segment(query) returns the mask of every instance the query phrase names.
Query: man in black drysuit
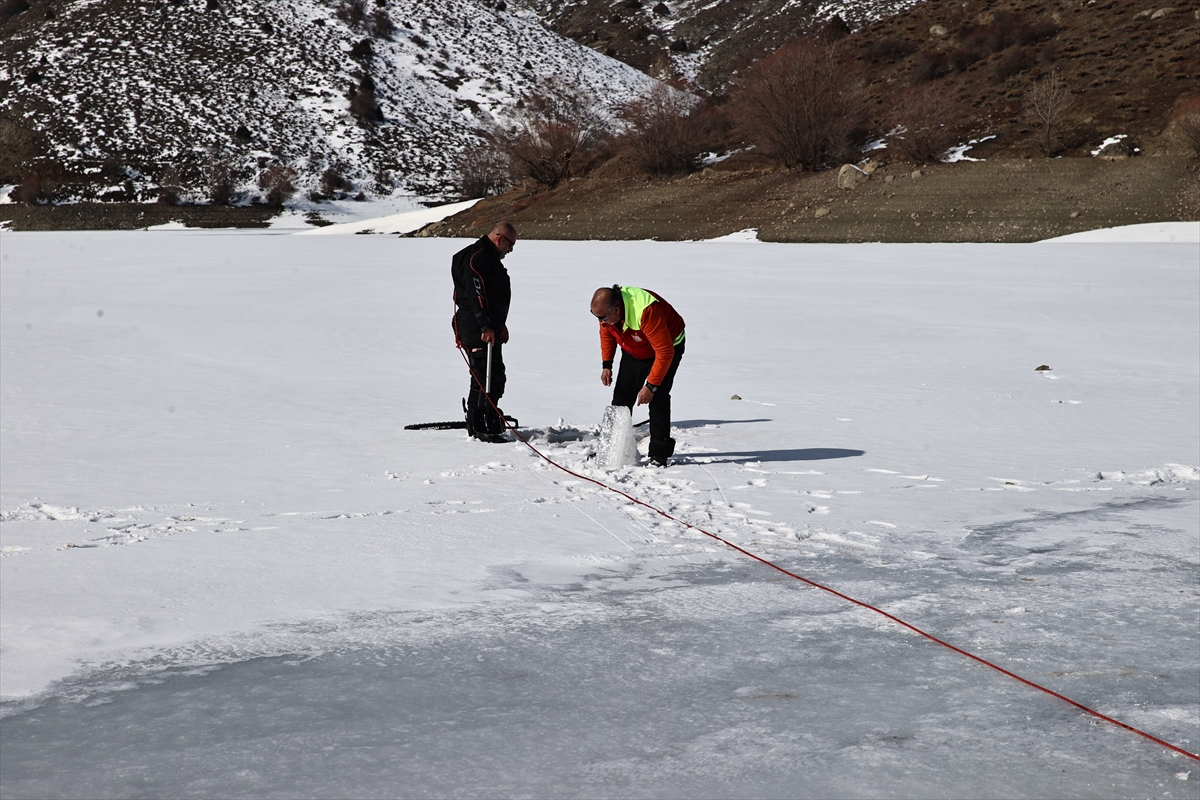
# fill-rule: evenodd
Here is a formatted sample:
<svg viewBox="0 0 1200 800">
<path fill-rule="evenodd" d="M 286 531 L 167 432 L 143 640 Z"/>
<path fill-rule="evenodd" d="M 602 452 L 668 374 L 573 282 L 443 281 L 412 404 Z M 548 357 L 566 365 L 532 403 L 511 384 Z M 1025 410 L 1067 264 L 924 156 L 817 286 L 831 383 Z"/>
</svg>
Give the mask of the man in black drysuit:
<svg viewBox="0 0 1200 800">
<path fill-rule="evenodd" d="M 501 348 L 510 339 L 506 323 L 511 300 L 510 280 L 501 260 L 514 248 L 518 234 L 510 222 L 500 221 L 494 226 L 490 233 L 454 255 L 452 265 L 456 311 L 453 322 L 457 343 L 469 356 L 472 373 L 469 393 L 466 402 L 466 421 L 469 436 L 482 441 L 500 443 L 511 441 L 503 435 L 505 425 L 495 406 L 504 393 L 506 375 Z M 489 343 L 492 347 L 491 390 L 486 396 L 482 388 L 486 381 Z"/>
</svg>

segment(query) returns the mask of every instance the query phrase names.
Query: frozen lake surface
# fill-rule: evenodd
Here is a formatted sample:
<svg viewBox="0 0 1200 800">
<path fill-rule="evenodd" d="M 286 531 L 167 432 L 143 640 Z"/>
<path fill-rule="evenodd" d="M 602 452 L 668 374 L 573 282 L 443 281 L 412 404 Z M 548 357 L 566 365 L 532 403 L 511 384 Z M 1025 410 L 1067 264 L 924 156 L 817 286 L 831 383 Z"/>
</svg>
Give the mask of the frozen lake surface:
<svg viewBox="0 0 1200 800">
<path fill-rule="evenodd" d="M 461 241 L 166 231 L 145 233 L 2 234 L 0 241 L 0 695 L 0 787 L 5 797 L 253 796 L 918 797 L 1200 797 L 1197 763 L 1089 716 L 549 466 L 523 445 L 469 443 L 460 431 L 403 432 L 403 424 L 456 418 L 467 379 L 449 332 L 448 260 Z M 515 292 L 506 409 L 545 455 L 1184 749 L 1200 750 L 1200 267 L 1195 244 L 809 245 L 521 242 L 507 261 Z M 593 288 L 615 282 L 641 285 L 665 295 L 688 321 L 688 346 L 674 391 L 677 460 L 669 469 L 598 470 L 590 460 L 604 403 L 594 322 L 585 309 Z"/>
</svg>

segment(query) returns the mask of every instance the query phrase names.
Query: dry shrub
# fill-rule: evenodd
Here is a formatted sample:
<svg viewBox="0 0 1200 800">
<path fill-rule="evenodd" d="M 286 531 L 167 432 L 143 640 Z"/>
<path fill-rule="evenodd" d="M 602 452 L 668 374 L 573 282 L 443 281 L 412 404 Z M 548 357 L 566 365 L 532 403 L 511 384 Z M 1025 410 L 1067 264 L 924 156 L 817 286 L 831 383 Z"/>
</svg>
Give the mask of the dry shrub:
<svg viewBox="0 0 1200 800">
<path fill-rule="evenodd" d="M 31 172 L 8 194 L 9 198 L 15 202 L 27 204 L 40 204 L 46 202 L 45 190 L 41 176 L 36 172 Z"/>
<path fill-rule="evenodd" d="M 913 83 L 917 84 L 934 80 L 948 74 L 952 68 L 949 57 L 945 52 L 935 49 L 926 49 L 918 55 L 913 75 Z"/>
<path fill-rule="evenodd" d="M 506 153 L 495 145 L 493 141 L 483 140 L 473 147 L 469 147 L 460 154 L 456 162 L 456 170 L 459 190 L 463 198 L 478 198 L 502 193 L 512 186 L 512 165 Z"/>
<path fill-rule="evenodd" d="M 980 56 L 974 51 L 970 49 L 961 47 L 953 50 L 947 55 L 947 58 L 950 68 L 956 71 L 964 71 L 974 63 L 979 60 Z"/>
<path fill-rule="evenodd" d="M 893 37 L 889 37 L 871 43 L 862 49 L 861 54 L 864 59 L 872 61 L 892 62 L 909 55 L 916 51 L 917 47 L 914 43 Z"/>
<path fill-rule="evenodd" d="M 995 24 L 979 25 L 968 23 L 959 28 L 958 37 L 961 48 L 975 55 L 976 59 L 981 59 L 1004 49 L 1008 46 L 1007 38 L 1003 29 Z"/>
<path fill-rule="evenodd" d="M 371 39 L 367 38 L 360 41 L 353 45 L 349 52 L 351 59 L 363 63 L 371 61 L 374 56 L 374 51 Z"/>
<path fill-rule="evenodd" d="M 352 26 L 357 26 L 361 25 L 366 17 L 367 11 L 367 5 L 366 0 L 343 0 L 339 4 L 335 12 L 336 16 L 343 21 Z"/>
<path fill-rule="evenodd" d="M 627 126 L 625 139 L 641 168 L 650 174 L 669 175 L 691 172 L 697 168 L 704 153 L 715 148 L 720 135 L 718 117 L 708 101 L 672 88 L 662 83 L 656 83 L 646 94 L 621 108 L 620 114 Z"/>
<path fill-rule="evenodd" d="M 515 177 L 530 179 L 549 188 L 565 179 L 587 173 L 598 161 L 611 137 L 608 121 L 597 111 L 597 99 L 564 79 L 553 77 L 542 81 L 534 94 L 519 105 L 511 115 L 511 127 L 491 129 L 486 134 L 496 147 L 511 163 Z"/>
<path fill-rule="evenodd" d="M 373 37 L 384 39 L 391 39 L 396 29 L 396 27 L 386 9 L 381 8 L 375 10 L 371 16 L 370 27 Z"/>
<path fill-rule="evenodd" d="M 1195 155 L 1200 157 L 1200 94 L 1181 98 L 1177 103 L 1171 126 L 1175 133 L 1186 145 L 1190 147 Z"/>
<path fill-rule="evenodd" d="M 385 118 L 376 96 L 376 84 L 370 76 L 366 74 L 350 95 L 350 112 L 363 125 L 367 125 L 382 122 Z"/>
<path fill-rule="evenodd" d="M 789 43 L 756 65 L 742 83 L 734 87 L 731 97 L 739 132 L 761 152 L 775 159 L 788 168 L 800 167 L 816 170 L 854 157 L 853 135 L 865 119 L 864 104 L 859 93 L 859 73 L 852 61 L 837 45 L 825 45 L 806 39 Z"/>
<path fill-rule="evenodd" d="M 1053 69 L 1043 79 L 1032 84 L 1025 94 L 1024 98 L 1025 112 L 1032 122 L 1039 128 L 1039 144 L 1047 158 L 1053 154 L 1053 129 L 1064 113 L 1073 104 L 1074 99 L 1066 82 Z"/>
<path fill-rule="evenodd" d="M 265 200 L 268 205 L 277 208 L 283 206 L 284 202 L 294 195 L 296 191 L 294 183 L 297 173 L 295 169 L 289 165 L 279 164 L 269 168 L 260 174 L 258 181 L 259 188 L 265 191 Z"/>
<path fill-rule="evenodd" d="M 344 198 L 349 191 L 353 189 L 353 184 L 348 180 L 337 166 L 330 166 L 324 170 L 321 177 L 320 186 L 321 193 L 325 198 L 338 199 Z"/>
<path fill-rule="evenodd" d="M 170 167 L 164 172 L 160 184 L 155 191 L 157 196 L 156 202 L 163 205 L 176 206 L 180 204 L 182 191 L 180 174 L 178 168 Z"/>
<path fill-rule="evenodd" d="M 964 71 L 977 62 L 1015 46 L 1022 49 L 993 65 L 992 80 L 998 82 L 1033 66 L 1033 55 L 1025 49 L 1051 38 L 1058 33 L 1059 27 L 1050 20 L 1037 20 L 1029 22 L 1016 12 L 996 12 L 990 23 L 980 24 L 972 22 L 961 25 L 956 34 L 959 46 L 947 52 L 935 49 L 924 50 L 918 57 L 912 81 L 918 84 L 939 78 L 951 71 Z M 1056 51 L 1048 48 L 1048 61 L 1053 61 Z"/>
<path fill-rule="evenodd" d="M 831 44 L 851 35 L 852 31 L 849 26 L 840 15 L 835 15 L 826 22 L 822 27 L 818 35 L 819 40 L 827 44 Z"/>
<path fill-rule="evenodd" d="M 994 15 L 991 22 L 985 24 L 965 23 L 956 31 L 961 47 L 974 53 L 981 59 L 1014 46 L 1029 46 L 1053 37 L 1059 32 L 1059 26 L 1046 18 L 1028 22 L 1019 12 L 1001 11 Z"/>
<path fill-rule="evenodd" d="M 917 163 L 928 163 L 940 161 L 950 147 L 956 144 L 964 130 L 969 113 L 969 106 L 960 94 L 947 92 L 943 87 L 935 85 L 924 85 L 910 90 L 900 97 L 892 123 L 904 130 L 891 135 L 894 144 L 909 159 Z"/>
<path fill-rule="evenodd" d="M 232 157 L 215 158 L 207 167 L 205 176 L 210 203 L 217 205 L 229 205 L 233 203 L 237 196 L 236 188 L 239 178 L 239 171 Z"/>
<path fill-rule="evenodd" d="M 992 66 L 991 77 L 993 82 L 999 83 L 1034 66 L 1037 61 L 1029 48 L 1022 46 L 1009 51 Z"/>
</svg>

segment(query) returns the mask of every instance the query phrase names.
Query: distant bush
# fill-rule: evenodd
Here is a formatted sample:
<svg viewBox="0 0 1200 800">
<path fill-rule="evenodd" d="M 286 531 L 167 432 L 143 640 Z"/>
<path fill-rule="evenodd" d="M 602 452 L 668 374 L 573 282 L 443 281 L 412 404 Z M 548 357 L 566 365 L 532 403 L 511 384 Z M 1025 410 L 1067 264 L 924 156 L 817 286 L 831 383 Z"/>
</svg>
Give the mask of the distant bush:
<svg viewBox="0 0 1200 800">
<path fill-rule="evenodd" d="M 350 25 L 356 27 L 363 24 L 367 13 L 367 5 L 366 0 L 341 0 L 336 9 L 335 14 L 338 18 Z"/>
<path fill-rule="evenodd" d="M 349 52 L 350 57 L 355 61 L 364 62 L 370 61 L 374 55 L 373 45 L 371 39 L 367 38 L 358 42 L 352 46 Z"/>
<path fill-rule="evenodd" d="M 337 166 L 330 166 L 323 171 L 320 182 L 320 190 L 324 198 L 337 199 L 345 198 L 347 192 L 353 190 L 353 184 L 348 180 Z"/>
<path fill-rule="evenodd" d="M 1200 157 L 1200 95 L 1194 95 L 1179 99 L 1177 103 L 1171 126 L 1177 136 L 1193 151 L 1194 155 Z"/>
<path fill-rule="evenodd" d="M 171 167 L 164 172 L 159 185 L 155 191 L 156 201 L 160 204 L 174 206 L 179 205 L 181 198 L 182 190 L 179 172 L 177 168 Z"/>
<path fill-rule="evenodd" d="M 949 149 L 958 142 L 969 114 L 969 107 L 960 94 L 947 92 L 942 86 L 928 84 L 912 89 L 900 97 L 891 123 L 900 130 L 890 136 L 892 142 L 907 158 L 917 163 L 929 163 L 941 160 Z"/>
<path fill-rule="evenodd" d="M 913 75 L 913 83 L 917 84 L 931 81 L 941 77 L 950 72 L 952 68 L 947 54 L 941 50 L 933 49 L 926 49 L 918 55 Z"/>
<path fill-rule="evenodd" d="M 258 181 L 259 188 L 264 190 L 267 205 L 279 208 L 297 192 L 294 183 L 297 174 L 294 168 L 285 164 L 279 164 L 269 168 L 260 174 Z"/>
<path fill-rule="evenodd" d="M 865 107 L 859 92 L 859 73 L 841 48 L 805 39 L 789 43 L 753 67 L 745 79 L 730 90 L 734 117 L 744 139 L 788 168 L 801 167 L 815 170 L 851 159 L 856 155 L 852 136 L 866 118 Z"/>
<path fill-rule="evenodd" d="M 979 58 L 984 58 L 1013 46 L 1030 46 L 1053 37 L 1059 30 L 1058 25 L 1051 20 L 1043 19 L 1028 21 L 1018 12 L 1001 11 L 994 14 L 991 22 L 983 24 L 965 23 L 958 29 L 957 36 L 962 47 L 977 54 Z"/>
<path fill-rule="evenodd" d="M 599 112 L 597 99 L 579 87 L 561 78 L 552 77 L 543 80 L 532 95 L 519 102 L 510 114 L 511 126 L 492 129 L 487 134 L 496 147 L 509 159 L 516 177 L 530 179 L 549 188 L 565 179 L 586 173 L 597 163 L 612 135 L 607 120 Z"/>
<path fill-rule="evenodd" d="M 459 190 L 463 198 L 475 198 L 501 194 L 513 185 L 513 173 L 512 164 L 506 153 L 493 142 L 484 140 L 472 147 L 465 149 L 456 160 L 455 168 Z"/>
<path fill-rule="evenodd" d="M 879 61 L 892 62 L 909 55 L 916 51 L 918 45 L 905 40 L 890 37 L 872 42 L 862 49 L 861 54 L 864 59 L 871 61 Z"/>
<path fill-rule="evenodd" d="M 996 24 L 989 24 L 979 25 L 968 23 L 959 28 L 958 37 L 962 49 L 973 54 L 978 60 L 1005 49 L 1009 44 L 1004 30 Z"/>
<path fill-rule="evenodd" d="M 1037 61 L 1029 48 L 1022 46 L 1009 51 L 992 66 L 991 77 L 993 82 L 999 83 L 1034 66 Z"/>
<path fill-rule="evenodd" d="M 362 124 L 372 124 L 383 121 L 385 117 L 376 97 L 376 84 L 370 76 L 366 75 L 361 80 L 358 86 L 353 89 L 350 98 L 350 112 Z"/>
<path fill-rule="evenodd" d="M 974 63 L 979 60 L 980 56 L 974 51 L 970 49 L 960 47 L 949 52 L 946 57 L 950 68 L 956 71 L 964 71 Z"/>
<path fill-rule="evenodd" d="M 831 44 L 851 35 L 852 32 L 849 26 L 840 15 L 835 15 L 826 22 L 822 27 L 818 35 L 819 40 L 827 44 Z"/>
<path fill-rule="evenodd" d="M 15 202 L 33 205 L 46 202 L 46 192 L 41 175 L 37 172 L 31 172 L 9 193 L 8 197 Z"/>
<path fill-rule="evenodd" d="M 719 122 L 715 112 L 707 100 L 673 89 L 662 83 L 656 83 L 646 94 L 623 107 L 619 113 L 627 125 L 624 138 L 642 169 L 651 174 L 667 175 L 691 172 L 697 168 L 704 153 L 717 147 Z"/>
<path fill-rule="evenodd" d="M 209 200 L 214 205 L 231 205 L 237 197 L 236 187 L 239 181 L 240 173 L 232 156 L 215 159 L 209 163 L 205 175 Z"/>
<path fill-rule="evenodd" d="M 1015 46 L 1023 49 L 1010 55 L 992 67 L 992 81 L 1000 82 L 1032 66 L 1035 59 L 1030 52 L 1022 50 L 1054 37 L 1059 31 L 1057 24 L 1048 20 L 1026 21 L 1018 12 L 999 11 L 995 13 L 989 23 L 968 22 L 961 25 L 956 32 L 958 46 L 947 52 L 936 49 L 925 50 L 918 56 L 912 82 L 918 84 L 938 79 L 951 71 L 964 71 L 974 64 Z M 1044 54 L 1046 63 L 1053 61 L 1056 55 L 1055 48 L 1047 47 Z"/>
<path fill-rule="evenodd" d="M 396 27 L 386 9 L 381 8 L 374 11 L 370 20 L 370 29 L 374 37 L 384 39 L 391 39 L 396 29 Z"/>
<path fill-rule="evenodd" d="M 374 189 L 374 193 L 381 195 L 391 194 L 395 187 L 395 182 L 390 170 L 380 168 L 376 171 L 373 177 Z"/>
</svg>

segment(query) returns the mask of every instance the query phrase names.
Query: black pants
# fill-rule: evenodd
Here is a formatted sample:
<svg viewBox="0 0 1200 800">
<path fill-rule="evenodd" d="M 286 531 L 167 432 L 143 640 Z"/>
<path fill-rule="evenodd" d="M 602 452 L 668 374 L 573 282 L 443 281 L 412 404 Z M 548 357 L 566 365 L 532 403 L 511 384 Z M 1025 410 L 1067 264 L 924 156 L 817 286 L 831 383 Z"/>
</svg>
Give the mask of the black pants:
<svg viewBox="0 0 1200 800">
<path fill-rule="evenodd" d="M 684 351 L 684 343 L 675 346 L 675 354 L 666 376 L 662 382 L 649 405 L 650 444 L 648 453 L 650 458 L 664 460 L 674 454 L 675 440 L 670 436 L 671 418 L 671 400 L 670 393 L 674 378 Z M 652 369 L 655 359 L 636 359 L 622 351 L 617 377 L 615 381 L 612 405 L 633 408 L 638 395 Z"/>
<path fill-rule="evenodd" d="M 483 386 L 487 380 L 487 362 L 488 346 L 482 342 L 475 347 L 466 347 L 473 373 L 467 400 L 467 424 L 469 433 L 498 434 L 505 430 L 505 425 L 493 407 L 503 395 L 506 381 L 505 367 L 503 360 L 503 344 L 495 343 L 492 350 L 492 367 L 491 390 L 485 397 Z"/>
</svg>

